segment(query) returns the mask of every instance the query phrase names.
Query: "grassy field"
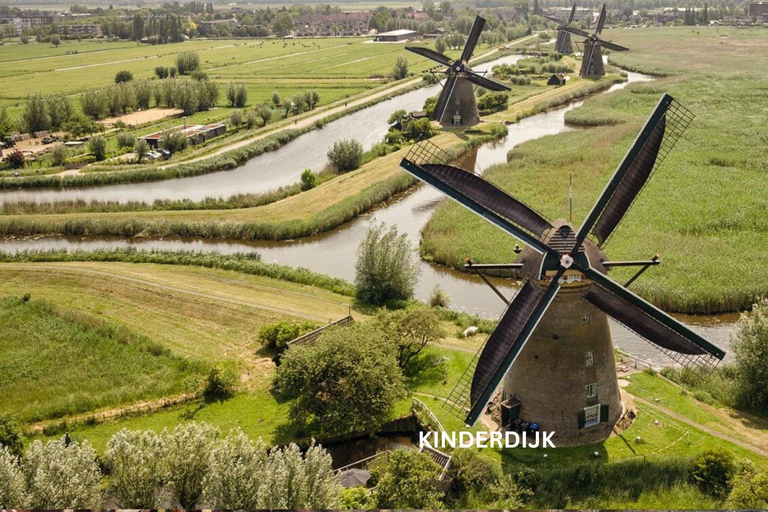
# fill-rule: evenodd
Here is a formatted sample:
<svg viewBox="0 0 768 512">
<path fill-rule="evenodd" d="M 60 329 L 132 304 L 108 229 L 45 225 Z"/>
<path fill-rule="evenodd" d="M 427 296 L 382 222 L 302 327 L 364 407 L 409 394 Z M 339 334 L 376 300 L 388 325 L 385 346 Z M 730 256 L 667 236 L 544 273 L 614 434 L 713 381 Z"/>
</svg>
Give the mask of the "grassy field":
<svg viewBox="0 0 768 512">
<path fill-rule="evenodd" d="M 553 219 L 567 217 L 569 172 L 574 174 L 574 223 L 582 221 L 662 93 L 667 91 L 698 116 L 606 246 L 609 259 L 645 259 L 660 252 L 663 263 L 633 285 L 634 290 L 666 310 L 705 314 L 748 308 L 757 296 L 768 293 L 760 266 L 768 240 L 765 192 L 768 188 L 765 153 L 768 141 L 763 125 L 768 108 L 767 86 L 761 71 L 768 63 L 768 32 L 760 30 L 661 28 L 614 32 L 633 51 L 610 57 L 617 63 L 640 71 L 667 75 L 651 83 L 635 84 L 615 93 L 588 99 L 583 106 L 568 113 L 566 121 L 595 128 L 581 129 L 525 143 L 509 152 L 509 163 L 486 170 L 485 177 Z M 423 232 L 422 255 L 457 268 L 468 255 L 478 262 L 513 261 L 515 240 L 452 203 L 444 203 L 436 212 Z M 619 281 L 632 271 L 616 272 Z"/>
</svg>

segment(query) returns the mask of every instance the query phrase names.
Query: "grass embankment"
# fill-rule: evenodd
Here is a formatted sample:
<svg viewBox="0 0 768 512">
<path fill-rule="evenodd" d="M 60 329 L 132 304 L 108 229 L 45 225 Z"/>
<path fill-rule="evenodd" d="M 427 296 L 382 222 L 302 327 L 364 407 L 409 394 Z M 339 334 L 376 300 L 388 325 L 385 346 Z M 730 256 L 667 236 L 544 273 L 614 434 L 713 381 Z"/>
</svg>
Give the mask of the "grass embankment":
<svg viewBox="0 0 768 512">
<path fill-rule="evenodd" d="M 509 153 L 509 163 L 486 170 L 485 177 L 552 219 L 567 217 L 569 173 L 573 172 L 575 225 L 582 221 L 663 92 L 668 92 L 698 116 L 639 198 L 606 247 L 610 260 L 646 259 L 658 252 L 664 262 L 633 285 L 633 290 L 669 312 L 716 313 L 748 308 L 758 296 L 768 294 L 768 283 L 762 276 L 761 264 L 768 241 L 768 223 L 764 197 L 768 187 L 763 130 L 768 104 L 765 81 L 760 70 L 768 65 L 768 34 L 761 30 L 703 29 L 698 34 L 685 29 L 664 28 L 622 31 L 621 38 L 633 51 L 624 56 L 612 55 L 613 60 L 637 70 L 669 75 L 652 83 L 630 85 L 624 90 L 587 100 L 583 106 L 568 113 L 567 121 L 594 128 L 573 131 L 522 144 Z M 468 255 L 478 262 L 513 261 L 515 240 L 451 202 L 441 205 L 425 228 L 421 249 L 424 257 L 459 269 Z M 633 270 L 614 271 L 619 282 L 629 276 Z"/>
</svg>

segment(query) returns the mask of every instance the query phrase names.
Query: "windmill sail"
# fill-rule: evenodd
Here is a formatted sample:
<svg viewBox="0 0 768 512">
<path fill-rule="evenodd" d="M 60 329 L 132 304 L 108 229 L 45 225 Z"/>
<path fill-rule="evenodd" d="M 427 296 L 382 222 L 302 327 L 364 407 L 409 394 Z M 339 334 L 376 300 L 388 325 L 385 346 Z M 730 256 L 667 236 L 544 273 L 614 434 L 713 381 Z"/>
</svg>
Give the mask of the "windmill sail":
<svg viewBox="0 0 768 512">
<path fill-rule="evenodd" d="M 450 66 L 452 63 L 451 59 L 445 55 L 429 48 L 422 47 L 406 46 L 405 49 L 409 51 L 430 59 L 438 63 L 443 65 Z"/>
<path fill-rule="evenodd" d="M 486 20 L 478 15 L 474 21 L 460 58 L 458 62 L 468 63 L 474 51 L 476 45 L 479 40 L 480 35 L 484 27 Z"/>
</svg>

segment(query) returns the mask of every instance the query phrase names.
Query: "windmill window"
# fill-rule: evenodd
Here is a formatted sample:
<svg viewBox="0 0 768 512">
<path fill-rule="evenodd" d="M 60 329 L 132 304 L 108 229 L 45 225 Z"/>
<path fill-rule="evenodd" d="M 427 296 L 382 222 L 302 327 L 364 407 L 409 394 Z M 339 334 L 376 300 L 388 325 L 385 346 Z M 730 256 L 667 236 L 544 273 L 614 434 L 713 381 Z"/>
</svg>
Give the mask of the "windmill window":
<svg viewBox="0 0 768 512">
<path fill-rule="evenodd" d="M 596 383 L 592 383 L 585 386 L 586 397 L 588 398 L 595 397 L 596 395 Z"/>
<path fill-rule="evenodd" d="M 588 427 L 594 425 L 599 424 L 600 420 L 600 404 L 584 408 L 584 427 Z"/>
<path fill-rule="evenodd" d="M 589 324 L 591 321 L 591 317 L 589 313 L 584 313 L 582 317 L 582 323 L 587 324 Z"/>
<path fill-rule="evenodd" d="M 587 352 L 586 353 L 586 366 L 588 367 L 592 367 L 594 363 L 594 361 L 593 352 L 589 351 Z"/>
</svg>

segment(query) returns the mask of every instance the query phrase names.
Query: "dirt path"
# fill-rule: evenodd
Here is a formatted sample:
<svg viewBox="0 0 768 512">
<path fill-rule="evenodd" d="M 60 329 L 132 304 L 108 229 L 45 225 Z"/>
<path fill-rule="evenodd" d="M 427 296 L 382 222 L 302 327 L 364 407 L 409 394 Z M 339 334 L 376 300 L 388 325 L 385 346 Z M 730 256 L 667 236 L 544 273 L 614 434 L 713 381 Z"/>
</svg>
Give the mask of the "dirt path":
<svg viewBox="0 0 768 512">
<path fill-rule="evenodd" d="M 735 439 L 732 437 L 714 430 L 677 413 L 663 406 L 654 403 L 634 395 L 632 395 L 635 402 L 651 408 L 671 417 L 676 420 L 728 442 L 734 444 L 761 456 L 768 457 L 768 451 L 762 449 L 745 442 Z"/>
<path fill-rule="evenodd" d="M 224 297 L 175 286 L 163 284 L 147 280 L 114 274 L 109 272 L 68 265 L 35 264 L 34 266 L 24 266 L 25 270 L 46 272 L 55 271 L 59 273 L 77 273 L 108 278 L 154 288 L 169 292 L 197 297 L 218 302 L 245 306 L 270 311 L 277 313 L 325 323 L 328 318 L 263 304 L 256 302 Z"/>
</svg>

